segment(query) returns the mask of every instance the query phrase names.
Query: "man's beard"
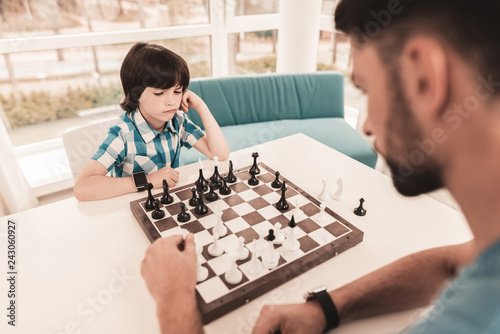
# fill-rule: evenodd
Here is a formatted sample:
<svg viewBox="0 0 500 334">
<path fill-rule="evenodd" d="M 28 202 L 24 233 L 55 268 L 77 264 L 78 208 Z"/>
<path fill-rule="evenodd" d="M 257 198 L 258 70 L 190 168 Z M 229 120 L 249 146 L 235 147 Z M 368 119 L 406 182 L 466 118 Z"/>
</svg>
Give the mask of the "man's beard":
<svg viewBox="0 0 500 334">
<path fill-rule="evenodd" d="M 432 157 L 427 155 L 415 144 L 416 140 L 421 141 L 422 137 L 419 127 L 401 90 L 401 82 L 397 73 L 392 73 L 392 88 L 393 96 L 391 112 L 386 126 L 387 130 L 386 140 L 387 146 L 387 154 L 386 161 L 392 173 L 393 184 L 399 193 L 405 196 L 415 196 L 441 188 L 443 185 L 441 173 L 441 168 L 436 160 Z M 411 164 L 411 155 L 417 153 L 424 157 L 422 163 L 416 164 Z"/>
</svg>

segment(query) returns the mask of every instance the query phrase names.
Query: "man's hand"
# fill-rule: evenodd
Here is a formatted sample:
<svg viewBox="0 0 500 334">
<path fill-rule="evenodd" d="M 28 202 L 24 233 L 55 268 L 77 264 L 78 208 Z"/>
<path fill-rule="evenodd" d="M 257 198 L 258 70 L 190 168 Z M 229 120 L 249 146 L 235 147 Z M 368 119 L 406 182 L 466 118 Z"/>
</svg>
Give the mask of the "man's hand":
<svg viewBox="0 0 500 334">
<path fill-rule="evenodd" d="M 298 334 L 303 333 L 312 334 L 316 333 L 320 334 L 326 326 L 326 321 L 321 306 L 316 301 L 312 301 L 301 304 L 277 305 L 265 305 L 262 309 L 258 319 L 253 330 L 252 334 L 272 334 L 279 330 L 283 334 Z"/>
<path fill-rule="evenodd" d="M 161 188 L 163 185 L 163 178 L 167 181 L 169 188 L 173 188 L 178 183 L 179 179 L 179 171 L 175 170 L 169 166 L 166 166 L 155 172 L 148 175 L 148 182 L 153 184 L 153 188 Z"/>
<path fill-rule="evenodd" d="M 204 105 L 205 104 L 201 98 L 190 90 L 187 90 L 183 93 L 181 105 L 180 107 L 183 112 L 188 112 L 188 108 L 192 108 L 198 111 L 199 111 L 200 106 Z"/>
</svg>

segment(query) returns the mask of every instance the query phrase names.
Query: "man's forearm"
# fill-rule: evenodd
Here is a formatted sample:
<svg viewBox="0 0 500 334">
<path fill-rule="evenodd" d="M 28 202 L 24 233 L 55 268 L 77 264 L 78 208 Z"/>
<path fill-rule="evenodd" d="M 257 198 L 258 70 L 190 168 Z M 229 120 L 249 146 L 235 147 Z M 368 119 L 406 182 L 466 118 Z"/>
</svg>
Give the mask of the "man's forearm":
<svg viewBox="0 0 500 334">
<path fill-rule="evenodd" d="M 157 313 L 162 334 L 202 334 L 204 333 L 199 312 L 196 306 L 196 301 L 193 299 L 188 301 L 186 300 L 176 305 L 174 303 L 170 303 L 167 305 L 162 303 L 158 304 Z"/>
<path fill-rule="evenodd" d="M 340 315 L 340 322 L 344 323 L 353 320 L 415 308 L 428 305 L 443 287 L 445 281 L 455 276 L 459 267 L 468 263 L 475 255 L 472 244 L 466 244 L 435 248 L 407 256 L 378 270 L 330 293 L 336 305 Z"/>
</svg>

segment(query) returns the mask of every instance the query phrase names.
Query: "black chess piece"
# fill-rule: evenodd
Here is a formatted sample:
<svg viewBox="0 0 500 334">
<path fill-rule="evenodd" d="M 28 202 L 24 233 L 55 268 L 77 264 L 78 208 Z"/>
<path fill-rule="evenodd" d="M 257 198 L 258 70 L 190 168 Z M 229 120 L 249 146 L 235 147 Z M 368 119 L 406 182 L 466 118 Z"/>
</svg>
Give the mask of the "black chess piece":
<svg viewBox="0 0 500 334">
<path fill-rule="evenodd" d="M 251 166 L 250 171 L 254 171 L 256 175 L 260 174 L 260 168 L 259 168 L 257 163 L 257 159 L 259 156 L 260 155 L 256 152 L 254 152 L 253 154 L 252 152 L 252 157 L 254 160 L 252 167 Z"/>
<path fill-rule="evenodd" d="M 164 217 L 165 216 L 165 212 L 164 211 L 160 209 L 160 201 L 157 199 L 156 198 L 154 202 L 155 204 L 155 209 L 152 213 L 152 218 L 155 219 L 160 219 Z"/>
<path fill-rule="evenodd" d="M 219 193 L 222 195 L 227 195 L 231 194 L 232 190 L 231 189 L 227 184 L 228 183 L 227 178 L 223 178 L 223 182 L 222 186 L 219 190 Z"/>
<path fill-rule="evenodd" d="M 271 184 L 271 187 L 277 189 L 281 188 L 282 184 L 282 183 L 279 179 L 279 175 L 280 175 L 279 171 L 276 171 L 275 174 L 276 178 L 275 179 Z"/>
<path fill-rule="evenodd" d="M 174 199 L 169 193 L 169 189 L 167 181 L 164 178 L 163 183 L 163 195 L 161 198 L 161 203 L 167 205 L 167 204 L 171 204 L 174 200 Z"/>
<path fill-rule="evenodd" d="M 226 177 L 227 184 L 228 183 L 234 183 L 238 180 L 237 179 L 233 172 L 233 164 L 231 160 L 229 162 L 229 171 Z"/>
<path fill-rule="evenodd" d="M 150 210 L 155 208 L 155 203 L 154 205 L 155 200 L 152 194 L 151 190 L 153 189 L 153 185 L 152 183 L 148 183 L 147 187 L 148 195 L 147 199 L 145 203 L 145 209 Z"/>
<path fill-rule="evenodd" d="M 210 183 L 209 186 L 210 191 L 206 194 L 205 193 L 205 198 L 209 201 L 214 201 L 218 199 L 219 198 L 218 194 L 214 192 L 214 188 L 215 188 L 213 183 Z"/>
<path fill-rule="evenodd" d="M 276 236 L 275 237 L 274 231 L 273 229 L 269 229 L 269 233 L 265 238 L 266 240 L 271 241 L 271 242 L 275 240 Z"/>
<path fill-rule="evenodd" d="M 207 207 L 204 203 L 203 198 L 203 192 L 199 191 L 198 192 L 197 204 L 195 209 L 195 213 L 199 215 L 203 215 L 207 213 L 208 212 L 208 208 Z"/>
<path fill-rule="evenodd" d="M 277 202 L 276 207 L 278 210 L 283 211 L 287 210 L 289 207 L 289 205 L 285 197 L 285 193 L 287 189 L 286 186 L 286 181 L 283 181 L 282 187 L 281 188 L 281 192 L 282 192 L 280 200 Z"/>
<path fill-rule="evenodd" d="M 214 172 L 212 176 L 210 178 L 211 183 L 213 183 L 214 187 L 214 189 L 219 189 L 222 185 L 222 177 L 219 173 L 218 168 L 218 166 L 214 166 Z"/>
<path fill-rule="evenodd" d="M 354 214 L 358 215 L 359 216 L 364 216 L 366 215 L 366 211 L 363 207 L 363 204 L 365 201 L 362 197 L 359 201 L 360 203 L 358 207 L 354 209 Z"/>
<path fill-rule="evenodd" d="M 256 175 L 255 170 L 250 169 L 249 172 L 251 174 L 251 178 L 248 180 L 248 184 L 254 186 L 259 184 L 259 179 L 258 179 L 254 176 Z"/>
<path fill-rule="evenodd" d="M 188 201 L 190 202 L 188 202 L 190 206 L 195 207 L 197 205 L 197 201 L 196 188 L 191 188 L 192 194 L 192 198 Z"/>
<path fill-rule="evenodd" d="M 292 215 L 291 219 L 288 224 L 289 227 L 291 228 L 295 228 L 297 225 L 295 221 L 294 215 Z"/>
<path fill-rule="evenodd" d="M 178 214 L 177 218 L 178 222 L 179 222 L 183 223 L 189 221 L 191 217 L 189 213 L 186 212 L 185 204 L 181 202 L 180 204 L 181 212 Z"/>
<path fill-rule="evenodd" d="M 200 168 L 199 171 L 199 177 L 197 181 L 195 183 L 196 188 L 198 189 L 202 189 L 203 193 L 204 192 L 208 190 L 208 183 L 209 183 L 204 177 L 202 168 Z"/>
</svg>

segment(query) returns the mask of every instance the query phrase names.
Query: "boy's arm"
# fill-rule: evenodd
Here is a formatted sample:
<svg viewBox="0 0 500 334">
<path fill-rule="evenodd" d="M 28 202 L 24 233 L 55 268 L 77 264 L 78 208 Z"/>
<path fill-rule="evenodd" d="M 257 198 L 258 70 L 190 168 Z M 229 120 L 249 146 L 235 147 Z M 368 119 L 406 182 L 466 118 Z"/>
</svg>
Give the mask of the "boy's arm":
<svg viewBox="0 0 500 334">
<path fill-rule="evenodd" d="M 464 244 L 435 248 L 409 255 L 353 282 L 329 293 L 339 313 L 341 324 L 354 320 L 428 305 L 431 301 L 442 288 L 446 280 L 454 277 L 462 266 L 469 263 L 477 254 L 473 242 L 469 242 Z M 314 307 L 315 302 L 287 305 L 268 305 L 263 307 L 252 334 L 271 333 L 280 329 L 295 328 L 299 333 L 301 328 L 308 333 L 321 333 L 326 325 L 326 320 L 320 307 Z M 303 328 L 304 324 L 309 324 L 310 328 Z"/>
<path fill-rule="evenodd" d="M 210 158 L 217 156 L 220 160 L 226 160 L 229 156 L 230 150 L 223 134 L 217 122 L 211 113 L 208 107 L 202 99 L 194 93 L 186 89 L 182 98 L 181 109 L 185 112 L 187 112 L 189 107 L 195 109 L 198 113 L 205 127 L 206 135 L 196 142 L 195 146 L 193 147 Z"/>
</svg>

